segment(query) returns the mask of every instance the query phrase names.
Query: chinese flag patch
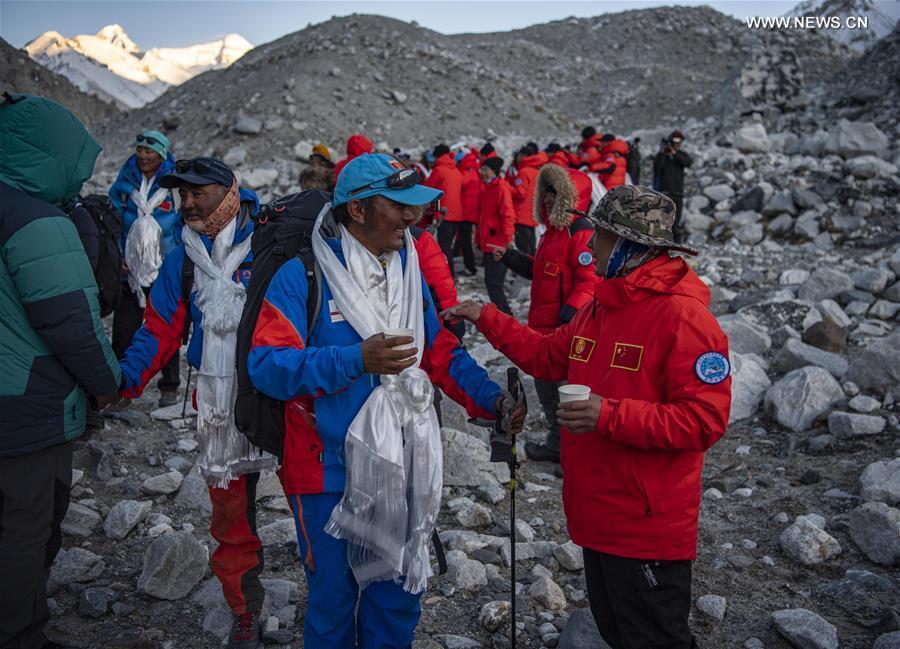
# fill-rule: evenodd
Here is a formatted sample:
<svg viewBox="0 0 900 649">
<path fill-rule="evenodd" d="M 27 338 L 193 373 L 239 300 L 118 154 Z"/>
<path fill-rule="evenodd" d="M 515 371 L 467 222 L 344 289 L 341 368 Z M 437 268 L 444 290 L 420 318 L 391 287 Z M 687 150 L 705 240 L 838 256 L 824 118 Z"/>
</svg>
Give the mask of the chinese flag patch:
<svg viewBox="0 0 900 649">
<path fill-rule="evenodd" d="M 587 363 L 597 342 L 591 339 L 579 336 L 574 336 L 571 342 L 569 358 L 570 359 Z"/>
<path fill-rule="evenodd" d="M 631 371 L 638 371 L 640 367 L 644 346 L 616 342 L 610 366 Z"/>
</svg>

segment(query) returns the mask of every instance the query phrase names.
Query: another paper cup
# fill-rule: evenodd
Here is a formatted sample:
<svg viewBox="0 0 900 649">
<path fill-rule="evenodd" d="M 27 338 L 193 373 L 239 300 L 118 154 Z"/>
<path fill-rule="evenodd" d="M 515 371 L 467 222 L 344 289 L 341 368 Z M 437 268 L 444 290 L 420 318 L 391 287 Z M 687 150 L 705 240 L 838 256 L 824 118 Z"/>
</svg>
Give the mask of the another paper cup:
<svg viewBox="0 0 900 649">
<path fill-rule="evenodd" d="M 414 338 L 414 331 L 409 328 L 390 328 L 383 331 L 385 338 L 406 337 Z M 399 350 L 410 349 L 414 349 L 414 342 L 406 345 L 401 345 L 394 348 Z"/>
<path fill-rule="evenodd" d="M 567 384 L 559 387 L 559 399 L 561 403 L 589 400 L 591 390 L 589 386 L 577 384 Z"/>
</svg>

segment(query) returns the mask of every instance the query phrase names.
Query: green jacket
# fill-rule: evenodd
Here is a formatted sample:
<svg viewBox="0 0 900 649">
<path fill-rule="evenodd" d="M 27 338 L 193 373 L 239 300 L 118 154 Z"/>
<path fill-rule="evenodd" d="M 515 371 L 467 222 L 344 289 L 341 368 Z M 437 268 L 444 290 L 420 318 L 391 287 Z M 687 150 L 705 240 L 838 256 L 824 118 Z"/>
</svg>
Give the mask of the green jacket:
<svg viewBox="0 0 900 649">
<path fill-rule="evenodd" d="M 89 178 L 101 148 L 72 114 L 51 100 L 27 95 L 16 95 L 0 106 L 0 456 L 22 455 L 70 440 L 84 433 L 86 392 L 97 395 L 116 393 L 121 375 L 100 319 L 96 284 L 86 255 L 72 223 L 60 208 L 73 203 L 84 181 Z"/>
</svg>

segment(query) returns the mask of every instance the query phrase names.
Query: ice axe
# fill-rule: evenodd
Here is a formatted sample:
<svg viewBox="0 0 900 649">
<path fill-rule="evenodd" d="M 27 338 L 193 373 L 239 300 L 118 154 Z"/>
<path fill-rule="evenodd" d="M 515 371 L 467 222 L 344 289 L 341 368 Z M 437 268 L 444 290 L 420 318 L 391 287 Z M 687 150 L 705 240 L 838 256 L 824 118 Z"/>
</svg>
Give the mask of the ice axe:
<svg viewBox="0 0 900 649">
<path fill-rule="evenodd" d="M 515 571 L 516 523 L 515 495 L 516 491 L 516 470 L 518 466 L 516 443 L 512 431 L 512 414 L 516 407 L 524 401 L 524 390 L 520 381 L 518 368 L 511 367 L 507 369 L 507 390 L 502 392 L 497 417 L 492 423 L 481 420 L 470 420 L 470 422 L 483 426 L 492 426 L 490 462 L 504 462 L 508 464 L 510 475 L 509 489 L 510 495 L 510 578 L 511 582 L 510 637 L 512 649 L 516 649 L 516 575 Z"/>
</svg>

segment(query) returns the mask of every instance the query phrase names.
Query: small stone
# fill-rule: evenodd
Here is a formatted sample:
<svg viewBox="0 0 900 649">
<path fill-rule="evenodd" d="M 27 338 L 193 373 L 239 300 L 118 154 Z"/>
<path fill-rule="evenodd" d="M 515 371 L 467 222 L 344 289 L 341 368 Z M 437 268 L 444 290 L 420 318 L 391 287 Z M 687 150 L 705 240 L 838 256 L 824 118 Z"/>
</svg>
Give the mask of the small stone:
<svg viewBox="0 0 900 649">
<path fill-rule="evenodd" d="M 262 130 L 262 121 L 256 118 L 247 116 L 240 116 L 233 126 L 233 130 L 238 133 L 252 135 L 259 134 Z"/>
<path fill-rule="evenodd" d="M 528 590 L 529 596 L 534 599 L 545 608 L 551 611 L 560 611 L 565 609 L 567 601 L 561 588 L 551 579 L 547 577 L 542 577 L 533 582 Z"/>
<path fill-rule="evenodd" d="M 873 649 L 900 649 L 900 631 L 894 631 L 896 632 L 887 633 L 882 635 L 877 638 L 872 648 Z"/>
<path fill-rule="evenodd" d="M 491 511 L 485 506 L 466 499 L 466 504 L 456 514 L 456 519 L 462 526 L 470 529 L 487 527 L 493 524 L 493 517 Z"/>
<path fill-rule="evenodd" d="M 716 488 L 710 488 L 703 492 L 703 497 L 709 500 L 722 500 L 723 496 L 722 492 Z"/>
<path fill-rule="evenodd" d="M 136 525 L 145 519 L 152 507 L 152 501 L 122 500 L 111 508 L 103 524 L 104 531 L 107 537 L 113 539 L 124 539 Z"/>
<path fill-rule="evenodd" d="M 262 526 L 259 530 L 259 536 L 264 547 L 279 547 L 296 542 L 296 524 L 293 518 L 284 518 L 275 522 Z"/>
<path fill-rule="evenodd" d="M 488 631 L 492 633 L 496 632 L 505 627 L 509 624 L 509 617 L 511 606 L 509 601 L 494 601 L 486 603 L 482 607 L 479 616 L 479 624 Z"/>
<path fill-rule="evenodd" d="M 78 609 L 80 614 L 89 617 L 97 618 L 107 613 L 109 606 L 114 600 L 118 599 L 118 594 L 110 588 L 104 587 L 89 587 L 80 592 Z"/>
<path fill-rule="evenodd" d="M 751 454 L 751 447 L 746 445 L 741 445 L 734 450 L 737 455 L 745 456 Z"/>
<path fill-rule="evenodd" d="M 892 505 L 900 504 L 900 458 L 878 461 L 868 465 L 860 475 L 861 495 L 865 501 L 877 501 Z"/>
<path fill-rule="evenodd" d="M 208 550 L 189 531 L 171 532 L 152 541 L 145 554 L 142 571 L 137 584 L 139 591 L 161 599 L 174 600 L 180 599 L 189 593 L 205 574 L 208 561 Z"/>
<path fill-rule="evenodd" d="M 101 575 L 105 567 L 105 563 L 101 557 L 85 549 L 78 547 L 74 547 L 68 550 L 61 549 L 53 563 L 50 573 L 50 579 L 60 585 L 64 585 L 77 582 L 82 583 L 92 581 Z"/>
<path fill-rule="evenodd" d="M 816 525 L 819 521 L 812 515 L 798 516 L 794 523 L 784 531 L 780 537 L 780 544 L 784 552 L 793 559 L 805 565 L 814 565 L 822 563 L 828 559 L 841 553 L 841 547 L 837 540 L 822 529 L 822 526 Z"/>
<path fill-rule="evenodd" d="M 855 509 L 850 513 L 849 530 L 851 539 L 870 560 L 883 565 L 891 566 L 900 564 L 900 510 L 890 507 L 884 503 L 876 502 L 866 503 Z"/>
<path fill-rule="evenodd" d="M 862 436 L 879 434 L 883 432 L 886 425 L 885 417 L 834 411 L 828 416 L 828 424 L 829 432 L 841 439 L 845 439 Z"/>
<path fill-rule="evenodd" d="M 715 621 L 719 622 L 723 621 L 725 616 L 727 603 L 725 598 L 721 596 L 712 594 L 702 595 L 698 600 L 696 604 L 699 611 Z"/>
<path fill-rule="evenodd" d="M 574 571 L 578 571 L 583 570 L 584 566 L 583 552 L 580 546 L 571 541 L 567 542 L 556 547 L 553 552 L 553 556 L 559 561 L 560 565 L 567 570 Z"/>
<path fill-rule="evenodd" d="M 151 477 L 144 481 L 140 488 L 143 493 L 154 495 L 167 495 L 178 491 L 184 479 L 184 475 L 177 471 L 171 471 L 167 473 Z"/>
<path fill-rule="evenodd" d="M 779 633 L 795 646 L 801 649 L 838 649 L 838 639 L 836 627 L 815 613 L 804 609 L 786 609 L 777 611 L 772 614 L 772 619 Z"/>
<path fill-rule="evenodd" d="M 61 528 L 64 533 L 75 536 L 86 537 L 90 536 L 102 519 L 99 513 L 83 505 L 74 502 L 70 504 L 61 524 Z"/>
<path fill-rule="evenodd" d="M 753 489 L 744 487 L 733 490 L 733 495 L 744 498 L 750 498 L 753 494 Z"/>
</svg>

